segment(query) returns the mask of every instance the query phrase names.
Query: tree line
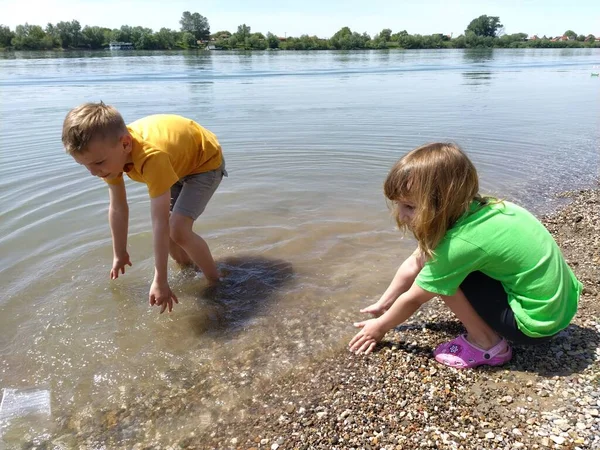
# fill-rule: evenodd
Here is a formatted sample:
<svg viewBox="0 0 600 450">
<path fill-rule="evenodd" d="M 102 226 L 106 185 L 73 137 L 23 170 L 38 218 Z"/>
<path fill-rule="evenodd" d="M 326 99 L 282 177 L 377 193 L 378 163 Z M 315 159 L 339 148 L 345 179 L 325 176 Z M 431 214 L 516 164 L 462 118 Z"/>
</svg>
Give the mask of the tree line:
<svg viewBox="0 0 600 450">
<path fill-rule="evenodd" d="M 245 24 L 239 25 L 236 32 L 220 31 L 211 34 L 208 19 L 200 14 L 185 11 L 180 20 L 180 30 L 162 28 L 157 32 L 145 27 L 124 25 L 117 29 L 95 26 L 83 26 L 76 20 L 54 24 L 48 23 L 45 28 L 29 24 L 19 25 L 13 30 L 0 24 L 0 48 L 9 48 L 17 50 L 90 49 L 107 48 L 111 42 L 130 42 L 138 50 L 162 50 L 200 48 L 212 48 L 224 50 L 265 50 L 269 49 L 294 50 L 343 50 L 400 48 L 407 49 L 464 48 L 566 48 L 591 47 L 600 48 L 600 41 L 593 35 L 580 35 L 569 29 L 561 37 L 553 38 L 544 36 L 529 38 L 526 33 L 505 34 L 499 17 L 483 15 L 471 21 L 463 34 L 453 37 L 443 34 L 422 35 L 409 33 L 405 30 L 394 33 L 388 28 L 373 36 L 353 31 L 348 27 L 344 27 L 327 39 L 306 35 L 282 38 L 270 32 L 265 35 L 259 32 L 252 32 L 251 27 Z"/>
</svg>

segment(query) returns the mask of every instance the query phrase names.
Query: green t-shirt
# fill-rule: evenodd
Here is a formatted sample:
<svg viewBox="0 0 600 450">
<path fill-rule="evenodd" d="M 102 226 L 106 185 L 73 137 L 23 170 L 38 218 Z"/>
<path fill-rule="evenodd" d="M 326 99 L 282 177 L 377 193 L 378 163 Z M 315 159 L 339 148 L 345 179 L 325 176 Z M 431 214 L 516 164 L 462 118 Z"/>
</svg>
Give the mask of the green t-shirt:
<svg viewBox="0 0 600 450">
<path fill-rule="evenodd" d="M 508 201 L 482 206 L 477 202 L 472 203 L 468 212 L 455 223 L 435 249 L 433 258 L 424 265 L 416 280 L 417 285 L 426 291 L 441 295 L 454 295 L 468 274 L 478 270 L 486 275 L 501 282 L 508 296 L 508 303 L 513 311 L 519 328 L 525 334 L 532 337 L 550 336 L 567 327 L 576 312 L 582 285 L 576 278 L 564 259 L 558 246 L 546 228 L 528 211 Z"/>
</svg>

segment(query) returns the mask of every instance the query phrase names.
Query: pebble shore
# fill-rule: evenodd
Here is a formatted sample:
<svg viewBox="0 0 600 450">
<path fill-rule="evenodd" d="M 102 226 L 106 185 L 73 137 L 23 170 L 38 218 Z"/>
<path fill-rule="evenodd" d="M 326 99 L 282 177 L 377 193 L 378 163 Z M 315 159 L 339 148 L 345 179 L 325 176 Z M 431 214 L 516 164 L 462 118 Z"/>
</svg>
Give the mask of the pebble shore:
<svg viewBox="0 0 600 450">
<path fill-rule="evenodd" d="M 434 347 L 462 332 L 461 326 L 438 300 L 432 301 L 404 325 L 388 333 L 374 354 L 359 356 L 343 351 L 311 364 L 310 369 L 278 379 L 258 394 L 240 399 L 244 413 L 220 420 L 211 427 L 189 431 L 185 437 L 173 442 L 156 432 L 154 424 L 159 418 L 176 423 L 178 411 L 189 411 L 202 388 L 200 381 L 188 389 L 180 388 L 140 398 L 118 410 L 97 412 L 93 421 L 62 418 L 59 433 L 49 442 L 26 445 L 22 448 L 136 449 L 242 449 L 246 450 L 329 449 L 349 450 L 458 449 L 600 449 L 600 188 L 562 194 L 568 201 L 567 206 L 542 220 L 561 247 L 568 262 L 585 286 L 578 313 L 572 324 L 551 341 L 534 347 L 515 347 L 513 359 L 503 367 L 460 370 L 441 366 L 431 357 Z"/>
</svg>

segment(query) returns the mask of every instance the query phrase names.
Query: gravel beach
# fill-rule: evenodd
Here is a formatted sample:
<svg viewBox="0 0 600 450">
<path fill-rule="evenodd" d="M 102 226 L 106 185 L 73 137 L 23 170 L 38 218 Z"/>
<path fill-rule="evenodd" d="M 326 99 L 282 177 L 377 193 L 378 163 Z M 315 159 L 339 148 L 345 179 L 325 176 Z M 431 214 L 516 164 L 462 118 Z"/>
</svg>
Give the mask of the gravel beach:
<svg viewBox="0 0 600 450">
<path fill-rule="evenodd" d="M 46 448 L 223 449 L 387 449 L 600 449 L 600 189 L 563 193 L 568 205 L 542 220 L 558 242 L 567 260 L 585 286 L 578 313 L 571 325 L 550 342 L 534 347 L 516 347 L 512 361 L 503 367 L 460 370 L 440 366 L 431 356 L 435 346 L 461 332 L 461 327 L 439 300 L 432 301 L 406 324 L 389 333 L 375 352 L 365 357 L 341 351 L 310 363 L 309 368 L 276 380 L 258 393 L 240 392 L 240 409 L 213 425 L 187 432 L 187 437 L 173 442 L 156 431 L 155 421 L 177 426 L 178 412 L 197 413 L 199 422 L 203 419 L 200 399 L 205 388 L 200 375 L 166 392 L 146 392 L 115 411 L 97 411 L 87 418 L 65 417 L 60 419 L 59 430 L 47 443 L 27 444 L 22 448 Z"/>
</svg>

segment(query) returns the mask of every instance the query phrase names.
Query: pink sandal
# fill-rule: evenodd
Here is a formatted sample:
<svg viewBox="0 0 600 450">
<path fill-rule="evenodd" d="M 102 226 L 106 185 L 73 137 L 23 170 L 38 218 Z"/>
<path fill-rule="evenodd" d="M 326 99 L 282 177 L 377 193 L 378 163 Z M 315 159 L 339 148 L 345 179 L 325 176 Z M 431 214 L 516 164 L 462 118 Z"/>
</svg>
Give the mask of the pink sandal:
<svg viewBox="0 0 600 450">
<path fill-rule="evenodd" d="M 435 360 L 447 366 L 458 368 L 473 368 L 482 365 L 498 366 L 507 363 L 512 357 L 512 349 L 504 338 L 497 344 L 488 350 L 481 349 L 468 341 L 465 335 L 461 335 L 456 338 L 448 342 L 439 345 L 434 352 Z"/>
</svg>

